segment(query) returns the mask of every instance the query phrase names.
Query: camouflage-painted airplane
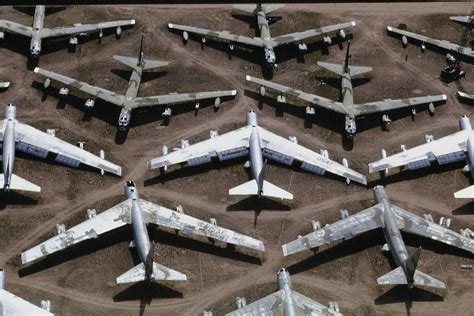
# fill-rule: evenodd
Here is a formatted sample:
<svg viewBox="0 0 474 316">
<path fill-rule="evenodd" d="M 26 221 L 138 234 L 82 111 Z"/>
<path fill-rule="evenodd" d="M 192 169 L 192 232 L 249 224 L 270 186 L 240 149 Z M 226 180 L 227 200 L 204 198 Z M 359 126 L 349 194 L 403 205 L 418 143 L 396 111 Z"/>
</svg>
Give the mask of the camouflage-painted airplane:
<svg viewBox="0 0 474 316">
<path fill-rule="evenodd" d="M 154 244 L 150 241 L 146 224 L 153 224 L 179 231 L 190 238 L 194 235 L 203 236 L 230 244 L 260 251 L 265 251 L 262 241 L 253 238 L 216 225 L 215 220 L 211 219 L 209 223 L 185 214 L 180 210 L 175 211 L 152 203 L 140 198 L 134 181 L 129 181 L 124 184 L 126 200 L 99 214 L 94 211 L 88 210 L 87 215 L 87 220 L 67 230 L 61 225 L 57 226 L 57 235 L 42 243 L 26 251 L 21 254 L 22 263 L 25 264 L 65 249 L 86 240 L 94 239 L 103 234 L 128 224 L 130 225 L 133 233 L 134 240 L 130 243 L 130 247 L 136 247 L 141 262 L 136 266 L 117 278 L 116 282 L 120 284 L 143 281 L 167 280 L 172 281 L 181 281 L 187 279 L 186 275 L 154 262 Z"/>
<path fill-rule="evenodd" d="M 297 43 L 299 51 L 303 52 L 308 49 L 304 41 L 319 36 L 324 36 L 324 42 L 328 45 L 332 44 L 332 38 L 327 34 L 337 32 L 338 36 L 345 40 L 346 36 L 344 29 L 355 26 L 356 22 L 351 22 L 307 30 L 302 32 L 298 32 L 275 37 L 271 37 L 269 24 L 278 19 L 265 16 L 267 14 L 283 7 L 283 4 L 260 4 L 254 5 L 246 4 L 244 5 L 234 5 L 233 8 L 256 15 L 259 32 L 259 37 L 249 37 L 231 34 L 229 31 L 214 31 L 206 29 L 170 23 L 168 25 L 169 28 L 183 31 L 183 38 L 186 42 L 189 37 L 188 32 L 200 35 L 203 43 L 205 43 L 207 38 L 228 43 L 230 51 L 234 49 L 233 43 L 262 48 L 264 49 L 265 60 L 268 66 L 276 66 L 276 58 L 274 50 L 278 46 Z"/>
<path fill-rule="evenodd" d="M 168 153 L 167 147 L 163 146 L 163 155 L 146 162 L 149 170 L 160 168 L 164 170 L 170 165 L 178 164 L 186 162 L 190 167 L 211 162 L 212 157 L 217 157 L 222 161 L 245 156 L 249 156 L 250 160 L 244 165 L 250 168 L 253 179 L 229 190 L 230 195 L 252 195 L 272 197 L 292 200 L 294 195 L 276 186 L 265 180 L 265 173 L 267 158 L 289 166 L 293 165 L 294 160 L 301 162 L 302 169 L 315 174 L 324 175 L 326 171 L 345 178 L 348 185 L 351 180 L 367 185 L 366 177 L 360 173 L 348 167 L 348 162 L 345 157 L 341 164 L 330 159 L 327 150 L 321 150 L 321 154 L 317 153 L 298 144 L 296 137 L 283 138 L 259 126 L 255 111 L 249 111 L 246 116 L 246 126 L 219 136 L 217 131 L 211 131 L 210 139 L 192 145 L 186 140 L 182 140 L 180 149 Z"/>
<path fill-rule="evenodd" d="M 380 228 L 382 229 L 387 243 L 383 246 L 382 250 L 391 252 L 393 258 L 398 267 L 377 279 L 378 284 L 384 285 L 389 284 L 406 284 L 411 288 L 417 285 L 445 289 L 444 283 L 416 269 L 421 250 L 421 246 L 410 255 L 408 255 L 400 230 L 426 237 L 469 252 L 474 254 L 474 239 L 463 236 L 454 231 L 425 219 L 390 203 L 383 186 L 375 186 L 374 191 L 375 205 L 351 216 L 345 214 L 342 219 L 332 224 L 328 224 L 321 228 L 317 227 L 315 231 L 296 240 L 282 246 L 284 256 L 315 248 L 334 241 L 343 239 L 348 240 L 362 233 Z"/>
<path fill-rule="evenodd" d="M 161 105 L 172 105 L 192 102 L 196 102 L 196 109 L 199 109 L 199 100 L 210 99 L 215 99 L 214 106 L 218 108 L 221 101 L 220 97 L 236 96 L 236 90 L 230 90 L 192 93 L 172 93 L 165 95 L 142 97 L 137 97 L 139 88 L 141 82 L 143 71 L 168 65 L 169 63 L 165 61 L 149 60 L 144 58 L 143 45 L 143 34 L 138 59 L 129 57 L 114 55 L 113 58 L 132 69 L 127 90 L 124 96 L 99 87 L 93 86 L 83 82 L 49 71 L 36 67 L 34 72 L 46 77 L 43 87 L 48 88 L 52 80 L 71 88 L 84 92 L 94 98 L 87 99 L 84 104 L 86 108 L 92 108 L 95 104 L 95 98 L 101 99 L 105 101 L 116 105 L 122 108 L 118 122 L 119 129 L 124 130 L 128 129 L 131 117 L 131 112 L 135 109 Z M 163 117 L 170 118 L 172 111 L 168 106 L 163 113 Z M 64 87 L 59 90 L 60 95 L 65 96 L 69 93 L 69 89 Z"/>
<path fill-rule="evenodd" d="M 27 315 L 42 316 L 54 316 L 50 311 L 51 302 L 48 300 L 42 300 L 40 307 L 33 304 L 21 298 L 6 290 L 6 282 L 5 271 L 0 267 L 0 316 L 23 316 Z"/>
<path fill-rule="evenodd" d="M 430 167 L 432 162 L 436 161 L 438 165 L 443 165 L 466 160 L 466 164 L 462 172 L 469 172 L 474 180 L 474 135 L 470 120 L 465 114 L 459 120 L 459 127 L 460 131 L 436 140 L 433 139 L 432 135 L 425 135 L 426 143 L 409 149 L 402 145 L 402 152 L 387 157 L 385 149 L 381 150 L 382 159 L 368 164 L 370 173 L 381 171 L 387 177 L 389 168 L 401 167 L 405 167 L 410 170 L 415 170 L 423 168 Z M 474 186 L 470 186 L 453 194 L 457 198 L 474 198 Z"/>
<path fill-rule="evenodd" d="M 6 192 L 10 190 L 19 190 L 36 192 L 40 192 L 40 187 L 14 174 L 15 158 L 17 150 L 36 157 L 45 159 L 50 152 L 56 154 L 55 161 L 71 167 L 78 167 L 81 163 L 101 170 L 101 174 L 105 171 L 121 176 L 121 167 L 110 162 L 104 159 L 104 154 L 102 150 L 99 157 L 83 149 L 68 143 L 49 133 L 45 133 L 24 123 L 19 122 L 16 118 L 16 107 L 12 104 L 8 104 L 5 109 L 5 118 L 0 124 L 0 137 L 2 144 L 2 174 L 0 174 L 0 186 Z"/>
<path fill-rule="evenodd" d="M 13 33 L 28 37 L 31 37 L 30 48 L 30 55 L 35 58 L 39 56 L 41 52 L 42 39 L 58 37 L 65 37 L 70 36 L 69 44 L 74 45 L 78 45 L 78 40 L 77 35 L 82 35 L 98 31 L 101 38 L 103 35 L 103 29 L 112 28 L 116 28 L 116 33 L 118 37 L 121 33 L 121 26 L 135 25 L 135 20 L 122 20 L 106 22 L 102 22 L 97 24 L 84 24 L 78 23 L 71 26 L 65 27 L 47 28 L 43 27 L 45 15 L 45 5 L 36 5 L 35 10 L 32 27 L 26 26 L 12 21 L 4 20 L 0 20 L 0 29 Z M 4 38 L 4 33 L 0 31 L 0 38 Z"/>
<path fill-rule="evenodd" d="M 472 48 L 468 47 L 464 47 L 450 42 L 445 40 L 441 40 L 435 39 L 422 35 L 411 32 L 406 31 L 396 28 L 387 25 L 387 30 L 389 33 L 393 33 L 401 35 L 401 41 L 403 46 L 406 47 L 408 44 L 408 39 L 421 43 L 422 52 L 426 49 L 426 44 L 434 46 L 442 49 L 449 52 L 455 56 L 459 56 L 466 57 L 472 62 L 474 56 L 474 52 Z"/>
<path fill-rule="evenodd" d="M 277 272 L 278 291 L 269 295 L 246 306 L 244 298 L 240 297 L 236 298 L 238 309 L 225 315 L 228 316 L 236 316 L 269 315 L 294 316 L 298 315 L 317 316 L 342 316 L 336 302 L 330 302 L 328 306 L 323 305 L 295 291 L 289 273 L 286 269 L 282 268 Z"/>
<path fill-rule="evenodd" d="M 412 107 L 412 113 L 416 114 L 415 106 L 421 104 L 429 103 L 429 109 L 433 113 L 435 109 L 433 103 L 447 100 L 446 95 L 428 96 L 394 100 L 390 99 L 385 99 L 382 101 L 360 104 L 354 103 L 351 77 L 372 71 L 372 67 L 356 66 L 349 66 L 349 56 L 350 41 L 347 47 L 347 51 L 342 65 L 335 64 L 324 62 L 317 62 L 319 66 L 336 74 L 341 77 L 342 102 L 333 101 L 317 95 L 306 93 L 302 91 L 261 79 L 252 77 L 247 75 L 246 80 L 260 85 L 260 95 L 265 96 L 265 87 L 276 91 L 280 94 L 276 101 L 283 102 L 287 102 L 283 95 L 288 95 L 307 102 L 314 106 L 333 111 L 345 115 L 345 129 L 347 138 L 351 138 L 355 135 L 357 130 L 356 121 L 357 118 L 368 114 L 383 113 L 401 108 Z M 384 114 L 381 119 L 385 125 L 392 123 L 388 114 Z M 306 114 L 314 114 L 314 109 L 311 107 L 307 107 Z"/>
</svg>

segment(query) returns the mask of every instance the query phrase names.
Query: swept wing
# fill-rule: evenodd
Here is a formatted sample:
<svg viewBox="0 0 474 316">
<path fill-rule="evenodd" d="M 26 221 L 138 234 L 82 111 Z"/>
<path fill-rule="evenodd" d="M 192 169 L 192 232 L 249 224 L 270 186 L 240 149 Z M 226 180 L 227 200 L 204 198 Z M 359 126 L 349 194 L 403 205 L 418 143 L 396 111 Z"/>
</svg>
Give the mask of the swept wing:
<svg viewBox="0 0 474 316">
<path fill-rule="evenodd" d="M 32 27 L 27 26 L 14 22 L 6 20 L 0 20 L 0 28 L 8 31 L 14 33 L 29 37 L 31 37 L 33 32 L 32 31 Z"/>
<path fill-rule="evenodd" d="M 169 105 L 189 102 L 202 100 L 206 99 L 223 97 L 232 96 L 236 95 L 236 90 L 227 90 L 223 91 L 212 91 L 208 92 L 186 93 L 176 94 L 178 93 L 173 93 L 165 95 L 154 96 L 144 97 L 138 97 L 134 99 L 132 107 L 136 108 L 153 106 L 156 105 Z"/>
<path fill-rule="evenodd" d="M 121 20 L 117 21 L 103 22 L 95 24 L 82 24 L 66 27 L 47 28 L 43 28 L 40 34 L 42 38 L 56 37 L 60 36 L 64 36 L 83 33 L 88 33 L 114 27 L 133 25 L 135 24 L 135 20 Z"/>
<path fill-rule="evenodd" d="M 12 316 L 34 315 L 37 316 L 53 316 L 53 314 L 25 300 L 5 290 L 0 289 L 0 311 L 1 315 Z"/>
<path fill-rule="evenodd" d="M 411 107 L 422 104 L 446 101 L 447 96 L 443 94 L 443 95 L 416 97 L 404 99 L 399 99 L 395 100 L 389 99 L 384 99 L 386 100 L 360 104 L 354 104 L 354 111 L 356 116 L 376 113 L 389 111 L 402 108 Z"/>
<path fill-rule="evenodd" d="M 353 21 L 351 22 L 322 27 L 299 32 L 292 33 L 272 38 L 273 46 L 274 47 L 282 45 L 296 42 L 300 42 L 307 39 L 318 36 L 333 32 L 339 31 L 339 30 L 355 26 L 357 24 Z"/>
</svg>

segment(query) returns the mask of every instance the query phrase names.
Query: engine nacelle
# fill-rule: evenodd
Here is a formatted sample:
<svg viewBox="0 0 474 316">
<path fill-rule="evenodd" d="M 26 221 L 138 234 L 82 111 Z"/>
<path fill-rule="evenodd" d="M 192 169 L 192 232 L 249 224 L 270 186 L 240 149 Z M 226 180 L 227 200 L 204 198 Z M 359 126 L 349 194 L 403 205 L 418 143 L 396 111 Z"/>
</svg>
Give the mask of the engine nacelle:
<svg viewBox="0 0 474 316">
<path fill-rule="evenodd" d="M 73 45 L 74 46 L 78 44 L 78 38 L 75 36 L 71 36 L 69 40 L 69 45 Z"/>
<path fill-rule="evenodd" d="M 47 129 L 46 132 L 48 135 L 55 137 L 56 129 Z"/>
<path fill-rule="evenodd" d="M 214 108 L 217 108 L 215 109 L 219 108 L 219 107 L 221 103 L 221 101 L 220 97 L 217 97 L 214 102 Z"/>
<path fill-rule="evenodd" d="M 341 217 L 341 219 L 345 219 L 345 218 L 349 217 L 349 213 L 347 209 L 342 208 L 339 210 Z"/>
<path fill-rule="evenodd" d="M 65 233 L 66 229 L 65 225 L 63 224 L 56 224 L 55 229 L 56 236 L 57 235 L 61 235 L 59 234 Z"/>
<path fill-rule="evenodd" d="M 425 43 L 421 43 L 420 47 L 421 47 L 422 52 L 424 53 L 426 49 L 426 47 Z"/>
<path fill-rule="evenodd" d="M 277 102 L 280 103 L 286 103 L 286 97 L 283 95 L 278 95 L 277 98 Z"/>
<path fill-rule="evenodd" d="M 186 42 L 188 41 L 189 37 L 189 35 L 187 31 L 183 31 L 182 38 L 183 36 L 183 41 Z"/>
<path fill-rule="evenodd" d="M 119 25 L 116 29 L 116 36 L 119 37 L 120 37 L 120 36 L 122 32 L 122 29 Z"/>
<path fill-rule="evenodd" d="M 91 99 L 87 99 L 84 104 L 86 108 L 90 108 L 89 109 L 94 107 L 95 103 L 95 100 Z"/>
<path fill-rule="evenodd" d="M 304 43 L 299 43 L 298 46 L 298 50 L 301 52 L 306 52 L 308 49 L 307 45 Z"/>
<path fill-rule="evenodd" d="M 77 142 L 80 149 L 84 149 L 85 142 L 83 141 L 79 141 Z"/>
<path fill-rule="evenodd" d="M 239 309 L 246 306 L 246 299 L 243 297 L 236 297 L 236 305 L 238 309 Z"/>
<path fill-rule="evenodd" d="M 434 139 L 433 135 L 426 134 L 425 137 L 426 144 L 427 143 L 429 143 L 433 141 Z"/>
<path fill-rule="evenodd" d="M 430 113 L 430 115 L 433 115 L 435 112 L 435 107 L 433 103 L 434 102 L 430 102 L 428 106 L 428 109 Z"/>
<path fill-rule="evenodd" d="M 311 106 L 307 106 L 306 109 L 305 114 L 306 112 L 306 116 L 307 115 L 315 116 L 315 108 Z"/>
<path fill-rule="evenodd" d="M 210 218 L 209 221 L 211 225 L 213 225 L 217 226 L 217 220 L 214 218 Z"/>
<path fill-rule="evenodd" d="M 47 78 L 44 82 L 44 88 L 46 89 L 50 86 L 51 82 L 50 78 Z"/>
<path fill-rule="evenodd" d="M 472 128 L 470 120 L 466 115 L 463 115 L 459 120 L 459 126 L 460 130 L 467 130 L 472 131 Z"/>
<path fill-rule="evenodd" d="M 184 149 L 190 146 L 190 144 L 189 140 L 185 139 L 183 139 L 180 141 L 180 145 L 181 149 Z"/>
<path fill-rule="evenodd" d="M 0 32 L 0 40 L 3 40 L 5 35 L 5 33 L 4 32 Z"/>
<path fill-rule="evenodd" d="M 412 116 L 416 116 L 417 112 L 416 113 L 416 108 L 414 107 L 412 107 L 411 114 L 412 112 Z"/>
<path fill-rule="evenodd" d="M 332 44 L 332 40 L 330 36 L 325 35 L 323 38 L 323 40 L 326 45 L 330 45 Z"/>
<path fill-rule="evenodd" d="M 355 120 L 355 119 L 348 116 L 346 116 L 345 119 L 345 129 L 347 138 L 353 138 L 355 135 L 357 131 L 357 126 Z"/>
<path fill-rule="evenodd" d="M 403 47 L 406 47 L 408 44 L 408 40 L 406 36 L 404 34 L 401 39 L 401 40 Z"/>
<path fill-rule="evenodd" d="M 230 51 L 233 51 L 234 49 L 234 45 L 231 43 L 230 42 L 228 46 Z"/>
<path fill-rule="evenodd" d="M 320 221 L 314 220 L 312 220 L 312 227 L 313 231 L 316 231 L 321 229 L 321 225 Z"/>
<path fill-rule="evenodd" d="M 41 300 L 40 304 L 40 308 L 48 312 L 50 312 L 51 306 L 51 301 L 49 300 Z"/>
<path fill-rule="evenodd" d="M 65 87 L 62 87 L 59 91 L 59 95 L 63 97 L 66 97 L 69 93 L 69 89 Z"/>
<path fill-rule="evenodd" d="M 130 122 L 131 116 L 131 112 L 130 110 L 126 108 L 122 108 L 121 112 L 120 113 L 118 123 L 120 131 L 121 130 L 126 130 L 128 127 Z"/>
<path fill-rule="evenodd" d="M 382 114 L 382 122 L 386 128 L 391 122 L 392 122 L 388 114 L 384 114 L 383 116 Z"/>
<path fill-rule="evenodd" d="M 205 44 L 207 40 L 206 37 L 202 37 L 201 40 L 202 43 Z"/>
<path fill-rule="evenodd" d="M 162 116 L 165 118 L 167 118 L 171 117 L 172 113 L 172 109 L 169 107 L 167 107 L 163 113 L 162 112 Z"/>
<path fill-rule="evenodd" d="M 328 150 L 322 149 L 320 150 L 320 154 L 326 158 L 327 159 L 329 159 L 329 155 Z"/>
<path fill-rule="evenodd" d="M 200 108 L 200 104 L 201 103 L 197 102 L 195 104 L 195 110 L 198 110 Z"/>
<path fill-rule="evenodd" d="M 219 134 L 217 130 L 211 130 L 210 133 L 210 139 L 214 139 L 218 137 L 219 135 Z"/>
<path fill-rule="evenodd" d="M 342 29 L 340 29 L 338 33 L 339 37 L 343 39 L 347 38 L 346 37 L 346 34 L 344 30 Z"/>
<path fill-rule="evenodd" d="M 349 167 L 349 164 L 347 159 L 345 158 L 343 158 L 342 161 L 342 165 L 347 168 Z M 346 184 L 349 185 L 351 180 L 347 177 L 346 178 Z"/>
<path fill-rule="evenodd" d="M 293 143 L 298 144 L 298 140 L 296 136 L 289 136 L 289 140 Z"/>
<path fill-rule="evenodd" d="M 87 209 L 86 214 L 86 220 L 92 219 L 93 218 L 97 216 L 97 211 L 94 209 Z"/>
<path fill-rule="evenodd" d="M 266 90 L 264 86 L 261 86 L 259 90 L 261 96 L 265 96 Z"/>
<path fill-rule="evenodd" d="M 105 153 L 103 149 L 100 149 L 99 153 L 99 157 L 103 160 L 105 160 Z M 100 169 L 100 172 L 103 177 L 104 174 L 104 169 Z"/>
<path fill-rule="evenodd" d="M 387 154 L 385 149 L 381 149 L 381 158 L 383 159 L 387 157 Z M 387 177 L 389 172 L 388 168 L 387 168 L 383 170 L 383 176 L 386 177 Z"/>
</svg>

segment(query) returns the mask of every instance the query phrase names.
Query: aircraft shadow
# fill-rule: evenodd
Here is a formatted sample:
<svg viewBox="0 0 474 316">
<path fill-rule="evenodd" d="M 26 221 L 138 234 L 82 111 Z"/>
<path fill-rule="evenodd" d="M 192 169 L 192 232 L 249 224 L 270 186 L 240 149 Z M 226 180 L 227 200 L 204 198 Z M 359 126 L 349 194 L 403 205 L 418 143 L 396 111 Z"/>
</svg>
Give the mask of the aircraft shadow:
<svg viewBox="0 0 474 316">
<path fill-rule="evenodd" d="M 452 213 L 454 215 L 470 215 L 474 214 L 474 201 L 471 201 L 453 210 Z"/>
<path fill-rule="evenodd" d="M 145 282 L 139 282 L 129 287 L 117 294 L 113 297 L 113 301 L 115 302 L 134 301 L 139 300 L 143 301 L 146 305 L 150 304 L 152 299 L 161 299 L 184 298 L 182 293 L 164 285 L 159 283 Z"/>
<path fill-rule="evenodd" d="M 167 71 L 149 71 L 147 70 L 142 73 L 141 84 L 163 77 L 167 74 Z M 128 69 L 111 69 L 111 72 L 128 82 L 130 78 L 132 71 Z"/>
<path fill-rule="evenodd" d="M 10 205 L 37 205 L 40 199 L 42 199 L 38 196 L 35 196 L 33 192 L 30 196 L 30 194 L 23 193 L 14 191 L 10 191 L 8 192 L 4 192 L 0 193 L 0 210 L 4 210 L 6 208 Z"/>
</svg>

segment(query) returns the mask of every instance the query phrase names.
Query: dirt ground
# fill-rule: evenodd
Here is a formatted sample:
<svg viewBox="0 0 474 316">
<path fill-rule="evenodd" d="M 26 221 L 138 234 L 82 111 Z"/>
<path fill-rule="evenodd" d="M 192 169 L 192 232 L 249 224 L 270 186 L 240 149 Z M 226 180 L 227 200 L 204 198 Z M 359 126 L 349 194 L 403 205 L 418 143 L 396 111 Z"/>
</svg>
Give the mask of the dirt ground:
<svg viewBox="0 0 474 316">
<path fill-rule="evenodd" d="M 270 26 L 274 36 L 328 24 L 356 21 L 351 46 L 351 65 L 373 66 L 373 71 L 354 85 L 355 102 L 446 93 L 448 103 L 438 106 L 433 117 L 423 108 L 413 120 L 409 109 L 392 114 L 394 121 L 387 132 L 380 127 L 380 115 L 358 121 L 359 132 L 351 145 L 343 139 L 343 116 L 317 111 L 315 120 L 304 119 L 304 111 L 292 98 L 287 105 L 277 108 L 272 98 L 258 99 L 258 86 L 245 83 L 245 75 L 270 78 L 276 82 L 335 99 L 339 93 L 336 78 L 320 70 L 315 61 L 342 62 L 346 45 L 323 48 L 320 42 L 315 43 L 308 54 L 301 57 L 293 46 L 277 51 L 278 67 L 272 74 L 262 70 L 260 53 L 236 49 L 230 59 L 225 46 L 208 42 L 202 50 L 200 41 L 191 40 L 184 46 L 180 35 L 166 30 L 168 21 L 254 36 L 255 30 L 229 6 L 146 6 L 74 7 L 46 16 L 45 27 L 135 17 L 138 25 L 123 32 L 119 41 L 112 34 L 99 41 L 93 38 L 83 40 L 75 52 L 68 52 L 67 41 L 45 43 L 39 63 L 41 67 L 121 93 L 126 91 L 128 69 L 111 58 L 115 54 L 137 56 L 142 28 L 146 26 L 145 58 L 171 61 L 170 65 L 148 76 L 140 89 L 139 96 L 233 88 L 239 91 L 235 99 L 224 102 L 216 113 L 211 105 L 194 113 L 192 104 L 176 110 L 168 126 L 161 121 L 162 108 L 134 114 L 128 136 L 117 135 L 118 108 L 100 101 L 91 113 L 85 113 L 82 106 L 84 99 L 72 97 L 61 103 L 53 90 L 45 97 L 42 88 L 43 80 L 28 70 L 26 39 L 7 34 L 0 50 L 0 80 L 12 80 L 11 88 L 1 94 L 3 102 L 17 104 L 18 119 L 41 129 L 57 128 L 57 136 L 71 142 L 86 141 L 85 148 L 93 152 L 105 149 L 107 158 L 123 167 L 123 178 L 100 174 L 88 168 L 74 169 L 20 155 L 16 161 L 16 174 L 43 187 L 40 195 L 14 193 L 0 197 L 0 263 L 7 271 L 7 286 L 10 291 L 35 303 L 43 299 L 52 299 L 52 311 L 58 315 L 199 315 L 206 309 L 219 316 L 234 309 L 235 296 L 245 295 L 248 304 L 276 290 L 276 273 L 281 266 L 289 269 L 296 290 L 324 304 L 336 300 L 344 315 L 474 315 L 473 271 L 460 269 L 460 264 L 474 264 L 469 254 L 408 234 L 403 235 L 410 251 L 423 245 L 419 269 L 445 282 L 448 291 L 380 287 L 375 279 L 393 269 L 393 261 L 380 251 L 385 239 L 380 230 L 322 248 L 316 254 L 310 251 L 284 258 L 280 247 L 298 235 L 310 232 L 312 219 L 318 219 L 323 225 L 338 220 L 340 207 L 355 213 L 371 205 L 373 184 L 384 184 L 392 202 L 417 214 L 431 213 L 436 221 L 442 216 L 453 218 L 452 229 L 474 228 L 474 203 L 463 200 L 454 200 L 452 193 L 469 185 L 471 180 L 461 172 L 462 164 L 413 172 L 392 172 L 391 176 L 380 182 L 378 174 L 369 174 L 369 188 L 354 184 L 347 186 L 342 179 L 312 175 L 301 170 L 272 163 L 268 166 L 266 179 L 292 192 L 295 197 L 290 203 L 228 196 L 228 189 L 249 179 L 242 160 L 190 168 L 173 167 L 163 176 L 146 170 L 146 161 L 160 154 L 162 146 L 178 147 L 180 139 L 189 139 L 192 143 L 209 137 L 209 130 L 216 129 L 222 133 L 244 125 L 247 110 L 256 110 L 261 125 L 282 136 L 297 136 L 299 143 L 314 150 L 327 149 L 331 157 L 338 160 L 347 157 L 352 168 L 367 174 L 367 164 L 379 158 L 381 147 L 392 153 L 398 151 L 402 143 L 410 147 L 423 143 L 425 133 L 437 138 L 458 130 L 458 118 L 464 114 L 471 116 L 471 107 L 458 101 L 454 93 L 459 89 L 474 92 L 473 65 L 462 63 L 468 75 L 459 83 L 443 84 L 438 77 L 445 60 L 443 55 L 411 45 L 404 49 L 399 39 L 387 35 L 386 27 L 406 24 L 409 30 L 467 45 L 468 39 L 462 27 L 449 21 L 449 15 L 470 13 L 470 3 L 399 4 L 354 4 L 290 5 L 271 15 L 281 15 L 283 19 Z M 188 214 L 207 220 L 213 216 L 220 225 L 263 240 L 267 249 L 264 254 L 219 244 L 213 245 L 206 239 L 189 239 L 151 226 L 149 230 L 156 245 L 156 261 L 186 274 L 190 280 L 183 282 L 159 282 L 155 284 L 115 285 L 115 278 L 135 265 L 138 259 L 134 250 L 127 247 L 132 235 L 129 226 L 25 267 L 20 265 L 20 253 L 52 236 L 55 224 L 64 222 L 68 228 L 82 221 L 88 208 L 94 208 L 101 212 L 123 200 L 123 182 L 130 179 L 136 181 L 141 198 L 170 207 L 181 204 Z M 30 25 L 32 17 L 11 8 L 0 7 L 0 18 Z"/>
</svg>

